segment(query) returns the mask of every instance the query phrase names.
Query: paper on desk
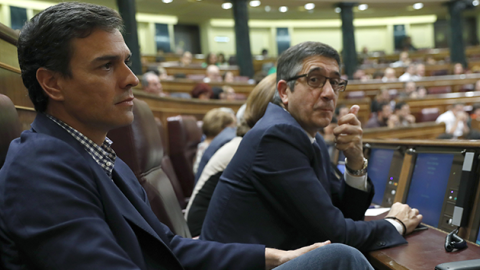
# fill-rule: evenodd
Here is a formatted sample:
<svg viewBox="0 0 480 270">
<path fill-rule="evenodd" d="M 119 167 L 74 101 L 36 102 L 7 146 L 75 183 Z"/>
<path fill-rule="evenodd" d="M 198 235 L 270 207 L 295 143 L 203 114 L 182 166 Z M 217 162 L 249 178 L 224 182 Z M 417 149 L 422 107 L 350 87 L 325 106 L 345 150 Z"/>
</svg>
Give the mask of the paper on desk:
<svg viewBox="0 0 480 270">
<path fill-rule="evenodd" d="M 390 210 L 390 208 L 374 208 L 372 209 L 367 209 L 366 214 L 365 212 L 365 216 L 377 216 L 386 212 Z"/>
</svg>

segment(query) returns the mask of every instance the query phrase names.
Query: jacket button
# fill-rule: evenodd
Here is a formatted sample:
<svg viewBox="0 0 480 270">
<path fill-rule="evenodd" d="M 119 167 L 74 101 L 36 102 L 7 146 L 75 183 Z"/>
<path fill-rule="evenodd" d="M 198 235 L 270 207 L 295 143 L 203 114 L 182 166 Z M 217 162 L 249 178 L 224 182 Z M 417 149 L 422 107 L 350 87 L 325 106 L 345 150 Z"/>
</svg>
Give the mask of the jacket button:
<svg viewBox="0 0 480 270">
<path fill-rule="evenodd" d="M 378 241 L 378 246 L 384 246 L 387 244 L 385 242 L 381 241 L 379 243 Z"/>
</svg>

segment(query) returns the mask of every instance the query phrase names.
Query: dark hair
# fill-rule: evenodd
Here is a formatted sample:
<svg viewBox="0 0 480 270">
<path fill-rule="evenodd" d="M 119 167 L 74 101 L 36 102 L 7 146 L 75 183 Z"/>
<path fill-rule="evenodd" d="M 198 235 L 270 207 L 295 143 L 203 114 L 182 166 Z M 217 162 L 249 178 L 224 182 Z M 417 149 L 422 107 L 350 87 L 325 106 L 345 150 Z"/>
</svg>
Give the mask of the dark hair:
<svg viewBox="0 0 480 270">
<path fill-rule="evenodd" d="M 336 60 L 337 64 L 340 66 L 341 63 L 339 53 L 335 49 L 328 45 L 320 42 L 304 42 L 291 47 L 283 52 L 278 59 L 277 64 L 277 85 L 280 80 L 286 80 L 295 76 L 301 71 L 303 65 L 304 59 L 314 56 L 322 56 Z M 279 95 L 277 90 L 273 99 L 274 103 L 277 104 L 282 103 Z M 295 81 L 291 81 L 287 83 L 292 93 L 294 90 Z"/>
<path fill-rule="evenodd" d="M 382 102 L 380 103 L 379 103 L 377 107 L 375 112 L 377 113 L 383 111 L 383 107 L 388 105 L 389 106 L 391 105 L 387 102 Z"/>
<path fill-rule="evenodd" d="M 407 105 L 407 103 L 403 102 L 399 102 L 395 104 L 395 111 L 400 110 L 401 110 L 403 106 Z"/>
<path fill-rule="evenodd" d="M 340 112 L 340 111 L 342 108 L 346 108 L 347 106 L 345 104 L 342 104 L 338 105 L 335 109 L 335 116 L 338 116 Z"/>
<path fill-rule="evenodd" d="M 123 27 L 123 21 L 119 14 L 115 11 L 109 8 L 92 4 L 73 2 L 64 2 L 48 8 L 33 17 L 22 29 L 18 41 L 18 57 L 22 75 L 23 82 L 28 90 L 29 96 L 33 103 L 36 111 L 41 112 L 46 110 L 48 103 L 48 98 L 41 87 L 36 78 L 36 73 L 39 68 L 43 67 L 54 72 L 58 72 L 63 76 L 68 77 L 72 77 L 70 66 L 70 60 L 73 54 L 71 43 L 72 39 L 77 38 L 87 38 L 94 30 L 99 29 L 109 32 L 116 30 L 122 31 Z"/>
</svg>

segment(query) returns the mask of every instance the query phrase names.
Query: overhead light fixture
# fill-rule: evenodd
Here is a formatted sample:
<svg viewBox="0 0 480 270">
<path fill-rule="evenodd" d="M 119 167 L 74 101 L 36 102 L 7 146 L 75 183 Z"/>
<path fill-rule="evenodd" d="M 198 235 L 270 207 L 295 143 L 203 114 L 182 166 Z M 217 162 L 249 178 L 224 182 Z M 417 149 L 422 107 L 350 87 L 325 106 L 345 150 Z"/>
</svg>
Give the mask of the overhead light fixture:
<svg viewBox="0 0 480 270">
<path fill-rule="evenodd" d="M 252 7 L 257 7 L 261 5 L 261 1 L 255 0 L 254 1 L 250 1 L 249 5 Z"/>
<path fill-rule="evenodd" d="M 421 9 L 425 6 L 424 5 L 423 3 L 415 3 L 413 6 L 414 9 L 417 10 Z"/>
<path fill-rule="evenodd" d="M 472 1 L 472 3 L 473 6 L 478 6 L 480 3 L 480 1 L 479 0 L 476 0 Z"/>
<path fill-rule="evenodd" d="M 360 11 L 364 11 L 364 10 L 368 9 L 368 5 L 366 4 L 362 4 L 358 6 L 358 8 Z"/>
<path fill-rule="evenodd" d="M 340 7 L 336 7 L 335 10 L 336 13 L 340 13 L 341 12 L 341 8 Z"/>
<path fill-rule="evenodd" d="M 221 5 L 223 9 L 229 9 L 233 7 L 231 6 L 233 6 L 231 2 L 226 2 Z"/>
<path fill-rule="evenodd" d="M 162 0 L 163 3 L 170 3 L 174 0 Z"/>
<path fill-rule="evenodd" d="M 282 7 L 279 7 L 279 11 L 282 12 L 287 12 L 288 11 L 288 7 L 284 6 L 280 6 Z"/>
<path fill-rule="evenodd" d="M 271 11 L 271 7 L 269 6 L 265 6 L 265 10 L 266 12 L 270 12 Z"/>
<path fill-rule="evenodd" d="M 304 8 L 307 10 L 313 10 L 315 8 L 315 4 L 313 3 L 309 3 L 305 4 Z"/>
</svg>

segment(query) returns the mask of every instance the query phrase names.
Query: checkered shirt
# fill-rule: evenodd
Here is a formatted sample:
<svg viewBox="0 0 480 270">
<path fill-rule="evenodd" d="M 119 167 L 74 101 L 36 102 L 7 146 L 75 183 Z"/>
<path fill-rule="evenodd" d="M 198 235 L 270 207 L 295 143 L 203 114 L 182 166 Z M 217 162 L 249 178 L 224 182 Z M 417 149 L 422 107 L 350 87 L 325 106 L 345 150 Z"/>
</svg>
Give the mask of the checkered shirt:
<svg viewBox="0 0 480 270">
<path fill-rule="evenodd" d="M 47 117 L 64 129 L 71 135 L 79 142 L 84 146 L 84 148 L 101 168 L 103 169 L 110 178 L 112 178 L 112 173 L 114 165 L 116 159 L 116 155 L 114 151 L 111 147 L 112 141 L 106 137 L 105 140 L 101 146 L 98 145 L 81 133 L 67 124 L 60 120 L 48 114 L 46 114 Z"/>
</svg>

